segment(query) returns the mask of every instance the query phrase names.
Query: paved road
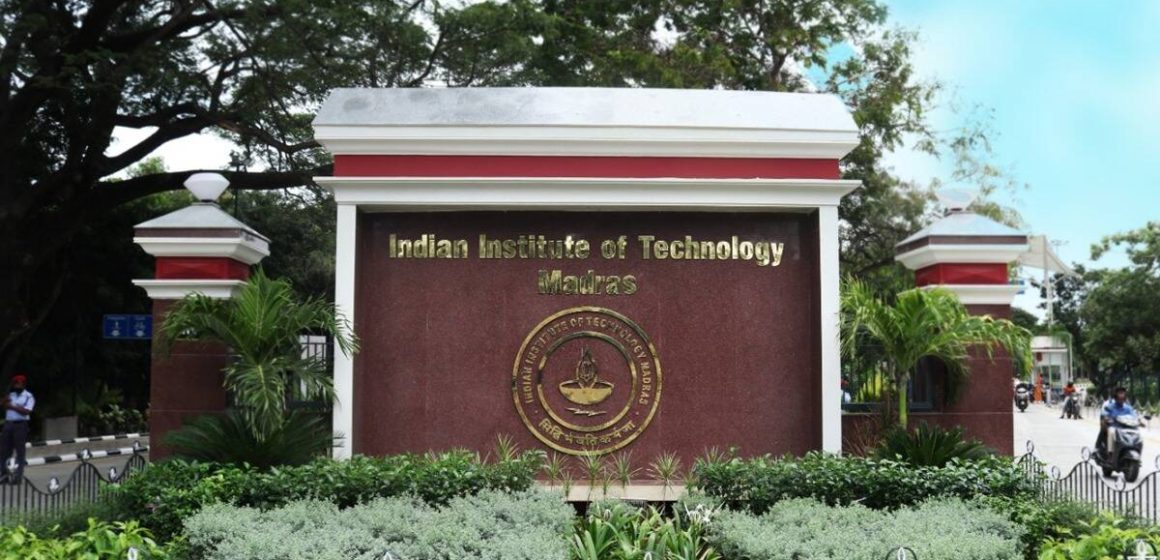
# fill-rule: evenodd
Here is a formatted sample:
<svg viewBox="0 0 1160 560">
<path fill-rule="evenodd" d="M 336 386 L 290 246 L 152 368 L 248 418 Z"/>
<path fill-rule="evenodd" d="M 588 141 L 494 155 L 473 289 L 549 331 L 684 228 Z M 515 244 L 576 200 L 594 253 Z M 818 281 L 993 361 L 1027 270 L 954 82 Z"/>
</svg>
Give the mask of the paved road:
<svg viewBox="0 0 1160 560">
<path fill-rule="evenodd" d="M 1097 411 L 1091 410 L 1085 412 L 1082 420 L 1059 419 L 1060 410 L 1058 406 L 1051 407 L 1035 402 L 1023 414 L 1014 409 L 1015 454 L 1024 454 L 1026 441 L 1034 441 L 1036 457 L 1050 465 L 1059 467 L 1065 476 L 1077 463 L 1082 461 L 1082 448 L 1093 448 L 1098 428 Z M 1144 459 L 1140 476 L 1157 470 L 1155 458 L 1160 452 L 1160 419 L 1155 419 L 1143 430 L 1144 444 Z"/>
</svg>

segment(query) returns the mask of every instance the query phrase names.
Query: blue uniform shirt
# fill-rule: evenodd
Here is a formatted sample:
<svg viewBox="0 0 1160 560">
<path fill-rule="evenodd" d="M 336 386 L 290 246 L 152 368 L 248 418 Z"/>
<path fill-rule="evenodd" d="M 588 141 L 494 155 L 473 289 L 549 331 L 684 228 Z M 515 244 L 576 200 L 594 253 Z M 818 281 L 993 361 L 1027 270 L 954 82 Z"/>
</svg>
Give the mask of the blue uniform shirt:
<svg viewBox="0 0 1160 560">
<path fill-rule="evenodd" d="M 1122 416 L 1129 415 L 1136 415 L 1136 412 L 1131 405 L 1125 401 L 1122 405 L 1118 405 L 1114 399 L 1108 399 L 1102 408 L 1101 413 L 1101 418 L 1106 418 L 1110 421 Z"/>
<path fill-rule="evenodd" d="M 31 392 L 26 389 L 20 393 L 12 392 L 9 393 L 9 399 L 12 404 L 25 408 L 31 411 L 35 405 L 35 400 Z M 31 417 L 27 414 L 22 414 L 14 410 L 6 409 L 5 421 L 28 421 Z"/>
</svg>

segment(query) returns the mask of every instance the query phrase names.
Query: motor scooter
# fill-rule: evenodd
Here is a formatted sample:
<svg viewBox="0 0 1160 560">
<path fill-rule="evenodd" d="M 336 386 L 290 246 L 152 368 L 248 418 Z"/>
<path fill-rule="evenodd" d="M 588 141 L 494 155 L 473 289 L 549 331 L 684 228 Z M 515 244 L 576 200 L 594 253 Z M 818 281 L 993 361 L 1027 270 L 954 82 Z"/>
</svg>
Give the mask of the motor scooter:
<svg viewBox="0 0 1160 560">
<path fill-rule="evenodd" d="M 1025 387 L 1021 386 L 1015 389 L 1014 402 L 1020 412 L 1025 412 L 1029 404 L 1030 393 Z"/>
<path fill-rule="evenodd" d="M 1092 455 L 1092 459 L 1102 470 L 1103 477 L 1111 477 L 1115 471 L 1123 473 L 1125 481 L 1131 483 L 1137 480 L 1140 472 L 1143 442 L 1140 431 L 1142 421 L 1135 415 L 1121 415 L 1109 421 L 1109 425 L 1113 432 L 1109 449 L 1101 451 L 1098 447 Z M 1100 437 L 1107 437 L 1105 432 Z"/>
<path fill-rule="evenodd" d="M 1068 419 L 1080 419 L 1080 409 L 1078 397 L 1074 393 L 1067 396 L 1064 401 L 1063 410 L 1063 416 Z"/>
</svg>

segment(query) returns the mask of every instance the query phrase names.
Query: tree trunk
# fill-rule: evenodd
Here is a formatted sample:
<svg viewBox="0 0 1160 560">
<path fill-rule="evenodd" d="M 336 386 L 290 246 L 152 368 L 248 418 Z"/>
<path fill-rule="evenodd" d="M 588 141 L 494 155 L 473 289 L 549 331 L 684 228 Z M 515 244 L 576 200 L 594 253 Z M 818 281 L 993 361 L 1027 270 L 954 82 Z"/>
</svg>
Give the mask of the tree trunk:
<svg viewBox="0 0 1160 560">
<path fill-rule="evenodd" d="M 898 410 L 899 426 L 905 431 L 908 427 L 908 381 L 909 376 L 905 375 L 898 379 L 897 387 L 898 399 Z"/>
</svg>

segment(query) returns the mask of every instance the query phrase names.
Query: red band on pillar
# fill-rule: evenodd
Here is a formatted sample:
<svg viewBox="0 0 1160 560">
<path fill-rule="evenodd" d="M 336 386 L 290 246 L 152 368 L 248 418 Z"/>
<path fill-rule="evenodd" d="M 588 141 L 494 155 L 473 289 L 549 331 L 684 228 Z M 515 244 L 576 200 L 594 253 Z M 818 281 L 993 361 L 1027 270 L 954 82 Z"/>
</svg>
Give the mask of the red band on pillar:
<svg viewBox="0 0 1160 560">
<path fill-rule="evenodd" d="M 491 156 L 352 155 L 335 155 L 334 160 L 334 176 L 425 177 L 567 177 L 588 178 L 611 177 L 636 178 L 711 178 L 734 179 L 769 178 L 840 179 L 838 160 L 824 159 L 712 158 L 632 157 Z"/>
<path fill-rule="evenodd" d="M 250 267 L 244 263 L 227 257 L 158 257 L 155 261 L 155 278 L 160 279 L 211 279 L 234 280 L 248 280 L 250 273 Z"/>
<path fill-rule="evenodd" d="M 984 284 L 989 285 L 1008 283 L 1008 269 L 1006 264 L 978 263 L 939 263 L 915 271 L 915 281 L 917 286 L 940 285 Z"/>
</svg>

